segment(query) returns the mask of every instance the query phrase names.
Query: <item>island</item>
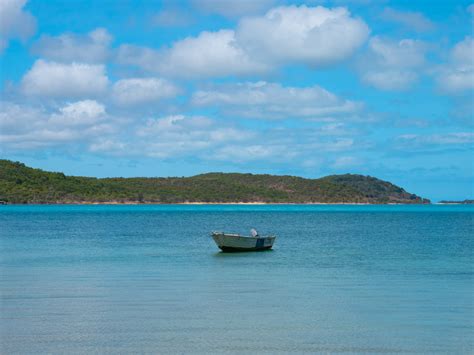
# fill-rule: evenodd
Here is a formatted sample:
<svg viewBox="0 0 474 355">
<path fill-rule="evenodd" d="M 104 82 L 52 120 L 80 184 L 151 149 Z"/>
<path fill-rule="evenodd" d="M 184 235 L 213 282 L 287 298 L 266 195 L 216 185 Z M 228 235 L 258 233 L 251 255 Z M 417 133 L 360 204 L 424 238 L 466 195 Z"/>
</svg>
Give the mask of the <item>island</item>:
<svg viewBox="0 0 474 355">
<path fill-rule="evenodd" d="M 466 199 L 464 200 L 459 201 L 455 201 L 445 200 L 439 201 L 439 204 L 474 204 L 474 200 L 470 199 Z"/>
<path fill-rule="evenodd" d="M 209 173 L 188 177 L 169 177 L 103 178 L 68 176 L 60 172 L 49 172 L 25 166 L 23 163 L 0 159 L 0 201 L 4 204 L 43 204 L 126 203 L 172 204 L 187 203 L 293 203 L 297 204 L 338 203 L 369 204 L 429 204 L 430 200 L 408 192 L 392 183 L 368 176 L 354 174 L 334 175 L 313 179 L 291 176 L 282 176 L 263 174 L 223 173 Z"/>
</svg>

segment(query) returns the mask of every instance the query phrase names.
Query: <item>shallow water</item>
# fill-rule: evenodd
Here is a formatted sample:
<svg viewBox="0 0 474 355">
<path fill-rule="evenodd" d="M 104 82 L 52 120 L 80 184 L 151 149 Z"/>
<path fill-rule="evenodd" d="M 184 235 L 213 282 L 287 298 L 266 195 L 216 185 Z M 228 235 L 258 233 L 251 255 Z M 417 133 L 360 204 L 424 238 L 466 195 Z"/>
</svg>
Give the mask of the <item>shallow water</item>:
<svg viewBox="0 0 474 355">
<path fill-rule="evenodd" d="M 0 288 L 1 292 L 0 353 L 232 353 L 345 352 L 472 353 L 474 349 L 474 208 L 470 206 L 272 206 L 0 206 Z M 267 252 L 228 254 L 220 253 L 208 234 L 212 229 L 245 233 L 254 226 L 262 233 L 277 233 L 274 250 Z"/>
</svg>

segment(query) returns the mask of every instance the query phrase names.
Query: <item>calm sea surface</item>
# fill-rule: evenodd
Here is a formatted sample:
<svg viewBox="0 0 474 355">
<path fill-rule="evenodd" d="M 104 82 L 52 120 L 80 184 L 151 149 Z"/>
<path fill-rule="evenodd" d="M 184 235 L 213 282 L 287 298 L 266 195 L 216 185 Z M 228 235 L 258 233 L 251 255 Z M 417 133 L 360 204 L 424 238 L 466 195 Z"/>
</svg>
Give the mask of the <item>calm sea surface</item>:
<svg viewBox="0 0 474 355">
<path fill-rule="evenodd" d="M 474 208 L 470 206 L 283 206 L 0 206 L 0 353 L 268 353 L 311 352 L 384 353 L 474 353 Z M 247 233 L 252 226 L 261 233 L 274 233 L 278 236 L 273 250 L 267 252 L 228 254 L 220 253 L 208 233 L 213 230 Z"/>
</svg>

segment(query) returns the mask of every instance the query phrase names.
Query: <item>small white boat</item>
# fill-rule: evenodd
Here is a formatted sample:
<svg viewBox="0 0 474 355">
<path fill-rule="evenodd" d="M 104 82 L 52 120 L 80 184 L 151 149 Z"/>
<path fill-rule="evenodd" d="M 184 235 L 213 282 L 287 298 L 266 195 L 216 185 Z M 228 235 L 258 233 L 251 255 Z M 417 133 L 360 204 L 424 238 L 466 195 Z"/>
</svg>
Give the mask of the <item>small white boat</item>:
<svg viewBox="0 0 474 355">
<path fill-rule="evenodd" d="M 212 232 L 211 235 L 217 245 L 222 251 L 227 252 L 250 251 L 257 251 L 266 250 L 272 248 L 274 242 L 276 237 L 272 235 L 268 236 L 259 236 L 255 230 L 251 230 L 252 236 L 243 236 L 239 234 L 226 233 L 222 232 Z"/>
</svg>

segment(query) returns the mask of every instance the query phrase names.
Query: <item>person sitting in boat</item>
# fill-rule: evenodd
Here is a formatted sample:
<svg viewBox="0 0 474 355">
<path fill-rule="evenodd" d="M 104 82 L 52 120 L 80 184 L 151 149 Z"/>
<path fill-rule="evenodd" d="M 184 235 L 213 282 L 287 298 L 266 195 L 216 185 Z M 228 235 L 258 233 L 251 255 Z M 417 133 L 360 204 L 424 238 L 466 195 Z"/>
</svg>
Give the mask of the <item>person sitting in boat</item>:
<svg viewBox="0 0 474 355">
<path fill-rule="evenodd" d="M 257 231 L 255 231 L 257 230 L 253 228 L 250 230 L 252 237 L 254 237 L 258 238 L 259 236 Z"/>
</svg>

